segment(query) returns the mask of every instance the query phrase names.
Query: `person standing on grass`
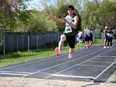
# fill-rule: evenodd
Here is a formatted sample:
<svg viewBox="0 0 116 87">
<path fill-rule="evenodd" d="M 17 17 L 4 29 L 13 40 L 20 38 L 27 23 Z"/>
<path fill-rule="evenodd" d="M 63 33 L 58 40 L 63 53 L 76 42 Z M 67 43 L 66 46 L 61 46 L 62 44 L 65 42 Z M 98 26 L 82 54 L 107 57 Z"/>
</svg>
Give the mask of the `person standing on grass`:
<svg viewBox="0 0 116 87">
<path fill-rule="evenodd" d="M 93 32 L 91 28 L 90 31 L 90 36 L 89 43 L 89 47 L 93 47 Z"/>
<path fill-rule="evenodd" d="M 85 43 L 85 47 L 88 48 L 89 48 L 89 47 L 90 43 L 89 45 L 90 41 L 91 32 L 89 28 L 90 27 L 86 27 L 86 29 L 84 31 Z"/>
<path fill-rule="evenodd" d="M 78 34 L 77 35 L 77 45 L 80 50 L 80 47 L 83 41 L 83 35 L 82 30 L 79 30 Z"/>
<path fill-rule="evenodd" d="M 65 29 L 63 33 L 60 37 L 60 40 L 58 44 L 58 47 L 55 48 L 55 53 L 56 51 L 57 56 L 60 56 L 61 52 L 61 49 L 65 41 L 67 41 L 69 45 L 69 53 L 68 58 L 71 59 L 73 55 L 75 46 L 75 37 L 78 31 L 77 29 L 80 29 L 79 23 L 80 25 L 80 20 L 79 15 L 76 15 L 74 11 L 74 6 L 73 5 L 69 5 L 67 9 L 67 11 L 68 15 L 64 18 L 59 18 L 49 15 L 49 18 L 55 21 L 57 21 L 65 24 Z"/>
<path fill-rule="evenodd" d="M 106 25 L 103 36 L 104 38 L 104 48 L 107 48 L 107 39 L 108 41 L 107 34 L 107 27 Z"/>
<path fill-rule="evenodd" d="M 112 43 L 113 33 L 112 29 L 108 29 L 107 34 L 107 42 L 108 40 L 107 48 L 112 48 Z"/>
</svg>

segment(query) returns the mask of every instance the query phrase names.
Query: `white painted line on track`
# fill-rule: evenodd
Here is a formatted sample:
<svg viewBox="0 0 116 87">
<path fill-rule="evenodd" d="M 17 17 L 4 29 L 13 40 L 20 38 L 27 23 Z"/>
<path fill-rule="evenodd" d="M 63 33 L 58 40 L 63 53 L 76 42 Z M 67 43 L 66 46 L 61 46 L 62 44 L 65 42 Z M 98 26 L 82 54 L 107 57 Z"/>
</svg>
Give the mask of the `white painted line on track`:
<svg viewBox="0 0 116 87">
<path fill-rule="evenodd" d="M 0 67 L 1 69 L 0 70 L 12 68 L 19 66 L 26 65 L 36 62 L 40 61 L 44 61 L 45 59 L 45 61 L 53 58 L 53 59 L 58 57 L 52 56 L 51 57 L 45 58 L 41 58 L 40 60 L 27 62 L 18 64 L 19 65 L 8 66 L 10 67 L 3 67 L 5 68 Z M 61 55 L 64 56 L 66 55 Z M 83 49 L 85 49 L 84 47 Z M 65 52 L 64 54 L 66 54 Z"/>
<path fill-rule="evenodd" d="M 52 59 L 50 56 L 50 58 L 48 57 L 49 58 L 44 58 L 36 61 L 32 61 L 23 63 L 20 63 L 16 65 L 11 66 L 13 65 L 6 67 L 2 67 L 4 68 L 0 67 L 1 69 L 0 70 L 12 68 L 19 66 L 26 65 L 36 62 L 41 61 Z M 56 58 L 56 57 L 55 56 L 55 58 Z"/>
<path fill-rule="evenodd" d="M 79 59 L 72 59 L 66 62 L 58 64 L 54 66 L 43 69 L 29 74 L 24 76 L 25 77 L 38 73 L 52 68 L 65 64 L 73 61 L 78 60 L 81 58 L 83 58 L 90 55 L 100 51 L 105 49 L 102 49 L 92 52 L 91 53 L 78 58 Z"/>
<path fill-rule="evenodd" d="M 95 77 L 89 76 L 80 76 L 68 75 L 64 75 L 58 74 L 54 74 L 51 76 L 62 77 L 73 78 L 77 78 L 86 79 L 90 78 L 91 79 L 95 79 Z"/>
<path fill-rule="evenodd" d="M 18 73 L 25 74 L 29 74 L 31 72 L 22 72 L 10 71 L 0 71 L 0 73 Z"/>
<path fill-rule="evenodd" d="M 83 64 L 85 65 L 78 65 L 80 66 L 84 66 L 95 67 L 107 67 L 107 66 L 95 65 L 89 65 Z"/>
<path fill-rule="evenodd" d="M 68 70 L 78 65 L 80 65 L 84 63 L 93 59 L 98 56 L 107 52 L 111 50 L 112 49 L 109 50 L 104 52 L 99 54 L 99 55 L 93 57 L 89 59 L 78 64 L 77 64 L 65 69 L 55 73 L 55 74 L 59 74 L 60 73 Z M 53 76 L 54 74 L 51 75 L 46 77 L 44 78 L 47 79 Z M 100 50 L 99 49 L 99 51 L 100 51 Z"/>
<path fill-rule="evenodd" d="M 0 74 L 4 75 L 8 75 L 17 76 L 24 76 L 26 74 L 22 74 L 14 73 L 3 73 L 1 72 Z"/>
<path fill-rule="evenodd" d="M 23 76 L 27 74 L 29 74 L 29 72 L 19 72 L 7 71 L 0 71 L 0 75 L 5 75 L 18 76 Z"/>
<path fill-rule="evenodd" d="M 97 79 L 98 78 L 105 72 L 112 66 L 116 63 L 116 59 L 113 63 L 106 68 L 97 76 L 94 78 Z"/>
<path fill-rule="evenodd" d="M 97 60 L 95 61 L 91 60 L 92 61 L 88 61 L 92 63 L 92 62 L 96 63 L 96 62 L 100 63 L 98 62 L 103 63 L 110 63 L 111 64 L 113 62 L 109 61 L 99 61 Z"/>
<path fill-rule="evenodd" d="M 116 56 L 97 56 L 100 57 L 105 57 L 108 58 L 106 57 L 110 58 L 108 57 L 115 58 L 116 58 Z"/>
</svg>

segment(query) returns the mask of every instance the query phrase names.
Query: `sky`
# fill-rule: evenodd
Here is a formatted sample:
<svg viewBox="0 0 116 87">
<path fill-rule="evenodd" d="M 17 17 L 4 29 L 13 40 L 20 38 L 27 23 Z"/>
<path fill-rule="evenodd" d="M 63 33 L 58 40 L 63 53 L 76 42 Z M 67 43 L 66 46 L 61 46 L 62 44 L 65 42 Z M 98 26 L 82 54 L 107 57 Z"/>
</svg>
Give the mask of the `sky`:
<svg viewBox="0 0 116 87">
<path fill-rule="evenodd" d="M 47 5 L 51 6 L 49 5 L 56 6 L 55 3 L 56 5 L 55 1 L 57 0 L 30 0 L 32 1 L 28 2 L 29 6 L 28 5 L 28 9 L 35 9 L 40 10 L 44 9 L 45 6 L 42 4 L 42 2 L 46 4 L 47 2 Z M 84 1 L 85 0 L 82 0 L 81 3 L 81 5 Z M 93 0 L 88 0 L 91 1 Z M 101 1 L 103 0 L 99 0 Z"/>
<path fill-rule="evenodd" d="M 29 7 L 27 8 L 32 9 L 36 9 L 40 10 L 44 9 L 44 7 L 42 3 L 43 1 L 43 3 L 47 3 L 49 6 L 51 2 L 52 5 L 56 3 L 52 2 L 55 0 L 31 0 L 29 3 L 28 1 Z M 50 3 L 49 4 L 49 2 L 50 2 Z"/>
</svg>

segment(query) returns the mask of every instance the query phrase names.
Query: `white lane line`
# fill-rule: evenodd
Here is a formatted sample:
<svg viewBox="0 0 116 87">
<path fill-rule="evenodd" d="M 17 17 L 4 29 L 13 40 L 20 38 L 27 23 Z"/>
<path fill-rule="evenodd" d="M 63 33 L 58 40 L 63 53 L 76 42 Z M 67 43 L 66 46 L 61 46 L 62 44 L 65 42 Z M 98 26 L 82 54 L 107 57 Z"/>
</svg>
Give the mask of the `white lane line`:
<svg viewBox="0 0 116 87">
<path fill-rule="evenodd" d="M 106 68 L 97 76 L 94 78 L 97 79 L 98 78 L 105 72 L 112 66 L 116 63 L 116 59 L 113 63 Z"/>
<path fill-rule="evenodd" d="M 19 72 L 7 71 L 0 71 L 0 75 L 5 75 L 18 76 L 23 76 L 27 74 L 29 74 L 29 72 Z"/>
<path fill-rule="evenodd" d="M 78 65 L 80 66 L 84 66 L 95 67 L 107 67 L 107 66 L 95 65 L 89 65 L 83 64 L 85 65 Z"/>
<path fill-rule="evenodd" d="M 12 65 L 7 67 L 8 66 L 4 67 L 0 67 L 1 69 L 0 70 L 12 68 L 19 66 L 27 65 L 35 62 L 47 60 L 54 58 L 57 58 L 55 57 L 49 57 L 51 58 L 47 57 L 49 58 L 45 58 L 35 61 L 26 62 L 24 63 L 20 63 L 16 65 L 14 63 L 13 67 Z"/>
<path fill-rule="evenodd" d="M 53 59 L 58 57 L 53 56 L 46 58 L 41 58 L 40 60 L 27 62 L 24 63 L 20 63 L 16 65 L 11 66 L 13 65 L 6 67 L 2 68 L 4 67 L 0 67 L 1 69 L 0 70 L 12 68 L 19 66 L 27 65 L 32 63 L 40 61 L 44 61 L 45 59 L 45 61 L 53 58 Z M 65 52 L 64 55 L 61 56 L 64 56 L 67 54 Z M 84 48 L 83 47 L 83 49 L 84 49 Z"/>
<path fill-rule="evenodd" d="M 1 72 L 0 74 L 4 75 L 8 75 L 17 76 L 24 76 L 26 74 L 22 74 L 20 73 L 21 74 L 15 73 L 7 73 L 9 72 L 3 73 Z"/>
<path fill-rule="evenodd" d="M 65 69 L 55 73 L 55 74 L 59 74 L 60 73 L 68 70 L 78 65 L 81 65 L 82 64 L 95 58 L 102 54 L 103 54 L 111 50 L 112 49 L 109 50 L 104 52 L 99 54 L 99 55 L 93 57 L 89 59 L 78 64 L 77 64 Z M 54 74 L 51 75 L 46 77 L 44 78 L 47 79 L 53 76 Z M 99 49 L 99 51 L 100 51 L 100 50 Z"/>
<path fill-rule="evenodd" d="M 113 61 L 112 62 L 110 61 L 100 61 L 96 60 L 96 61 L 91 60 L 91 61 L 88 62 L 95 63 L 105 63 L 109 64 L 110 62 L 110 65 Z"/>
<path fill-rule="evenodd" d="M 110 58 L 108 57 L 116 58 L 116 56 L 97 56 L 100 57 L 105 57 L 108 58 L 106 57 Z"/>
<path fill-rule="evenodd" d="M 59 74 L 55 74 L 51 76 L 60 77 L 72 78 L 76 78 L 87 79 L 95 79 L 95 77 L 89 76 L 81 76 L 69 75 L 65 75 Z"/>
<path fill-rule="evenodd" d="M 38 73 L 52 68 L 65 64 L 73 61 L 78 60 L 81 58 L 83 58 L 90 55 L 100 51 L 105 49 L 102 49 L 92 52 L 91 53 L 78 58 L 79 59 L 73 59 L 63 63 L 58 64 L 54 66 L 43 69 L 29 74 L 24 76 L 25 77 Z"/>
<path fill-rule="evenodd" d="M 22 72 L 10 71 L 0 71 L 0 73 L 18 73 L 25 74 L 29 74 L 31 72 Z"/>
</svg>

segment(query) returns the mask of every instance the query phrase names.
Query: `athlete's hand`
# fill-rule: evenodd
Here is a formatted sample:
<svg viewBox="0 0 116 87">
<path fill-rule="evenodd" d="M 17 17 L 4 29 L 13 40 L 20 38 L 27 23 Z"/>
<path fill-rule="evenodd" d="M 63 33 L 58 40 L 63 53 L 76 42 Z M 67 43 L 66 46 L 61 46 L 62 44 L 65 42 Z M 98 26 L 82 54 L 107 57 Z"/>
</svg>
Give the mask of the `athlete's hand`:
<svg viewBox="0 0 116 87">
<path fill-rule="evenodd" d="M 68 21 L 63 17 L 62 19 L 61 17 L 62 22 L 65 23 Z"/>
</svg>

